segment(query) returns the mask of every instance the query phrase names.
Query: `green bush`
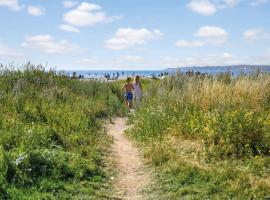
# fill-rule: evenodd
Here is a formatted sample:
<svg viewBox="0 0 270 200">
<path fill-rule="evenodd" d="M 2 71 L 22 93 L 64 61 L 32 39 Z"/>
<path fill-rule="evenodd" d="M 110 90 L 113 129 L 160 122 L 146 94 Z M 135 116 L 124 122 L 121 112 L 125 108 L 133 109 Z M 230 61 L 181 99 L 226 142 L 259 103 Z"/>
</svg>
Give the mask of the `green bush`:
<svg viewBox="0 0 270 200">
<path fill-rule="evenodd" d="M 95 81 L 83 81 L 72 79 L 62 75 L 58 75 L 53 71 L 46 72 L 39 66 L 28 65 L 21 71 L 2 70 L 0 76 L 0 186 L 0 198 L 13 199 L 23 199 L 58 198 L 59 196 L 66 197 L 73 188 L 77 188 L 77 195 L 80 195 L 80 191 L 83 193 L 85 181 L 90 183 L 95 182 L 101 187 L 108 178 L 108 175 L 105 169 L 105 156 L 108 151 L 108 145 L 110 141 L 102 130 L 101 127 L 100 119 L 124 112 L 122 99 L 119 99 L 119 93 L 120 89 L 113 83 L 103 83 Z M 88 196 L 94 196 L 97 189 L 92 190 L 88 184 L 89 190 Z"/>
</svg>

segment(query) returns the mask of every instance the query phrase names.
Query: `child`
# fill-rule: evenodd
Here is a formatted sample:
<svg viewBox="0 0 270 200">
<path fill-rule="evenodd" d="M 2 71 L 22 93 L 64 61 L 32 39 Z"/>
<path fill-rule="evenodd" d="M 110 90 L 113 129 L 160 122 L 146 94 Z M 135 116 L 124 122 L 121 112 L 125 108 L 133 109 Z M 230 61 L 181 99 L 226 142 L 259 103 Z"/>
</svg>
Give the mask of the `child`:
<svg viewBox="0 0 270 200">
<path fill-rule="evenodd" d="M 140 102 L 142 99 L 142 85 L 140 79 L 140 77 L 139 76 L 135 76 L 134 81 L 134 98 L 136 102 Z"/>
<path fill-rule="evenodd" d="M 129 76 L 127 79 L 127 82 L 123 85 L 121 89 L 123 90 L 121 91 L 125 90 L 125 96 L 126 104 L 128 107 L 130 113 L 130 109 L 132 109 L 132 105 L 133 95 L 132 91 L 134 90 L 134 87 L 132 83 L 131 84 L 131 79 Z"/>
</svg>

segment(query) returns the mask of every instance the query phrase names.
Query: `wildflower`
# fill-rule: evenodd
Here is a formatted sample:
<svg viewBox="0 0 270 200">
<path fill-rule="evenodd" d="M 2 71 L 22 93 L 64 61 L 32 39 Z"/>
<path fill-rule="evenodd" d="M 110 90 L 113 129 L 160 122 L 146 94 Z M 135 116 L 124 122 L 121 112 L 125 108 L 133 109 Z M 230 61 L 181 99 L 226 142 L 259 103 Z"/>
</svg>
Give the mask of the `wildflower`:
<svg viewBox="0 0 270 200">
<path fill-rule="evenodd" d="M 15 161 L 15 165 L 18 165 L 23 162 L 23 160 L 27 158 L 27 155 L 23 155 L 21 153 Z"/>
<path fill-rule="evenodd" d="M 203 129 L 207 132 L 209 132 L 211 130 L 207 127 L 206 127 Z"/>
</svg>

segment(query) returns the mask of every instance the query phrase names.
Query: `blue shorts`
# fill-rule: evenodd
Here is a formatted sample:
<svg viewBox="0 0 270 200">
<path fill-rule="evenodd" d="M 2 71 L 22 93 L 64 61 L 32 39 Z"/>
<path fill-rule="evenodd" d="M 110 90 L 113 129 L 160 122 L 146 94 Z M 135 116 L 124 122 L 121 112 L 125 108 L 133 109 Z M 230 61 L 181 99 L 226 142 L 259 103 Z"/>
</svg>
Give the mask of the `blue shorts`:
<svg viewBox="0 0 270 200">
<path fill-rule="evenodd" d="M 133 93 L 132 92 L 128 92 L 127 94 L 126 92 L 126 100 L 128 101 L 132 101 L 133 99 Z"/>
</svg>

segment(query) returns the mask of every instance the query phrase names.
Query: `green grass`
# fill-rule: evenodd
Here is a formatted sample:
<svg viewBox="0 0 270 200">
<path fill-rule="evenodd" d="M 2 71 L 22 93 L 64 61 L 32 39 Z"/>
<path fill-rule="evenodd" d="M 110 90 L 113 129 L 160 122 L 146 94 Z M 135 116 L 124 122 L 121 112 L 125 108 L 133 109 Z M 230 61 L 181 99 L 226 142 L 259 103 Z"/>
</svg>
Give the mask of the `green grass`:
<svg viewBox="0 0 270 200">
<path fill-rule="evenodd" d="M 151 83 L 145 93 L 144 101 L 134 115 L 130 117 L 130 121 L 134 126 L 128 132 L 129 136 L 135 139 L 144 150 L 146 159 L 154 166 L 156 177 L 156 183 L 152 188 L 156 193 L 155 199 L 263 199 L 270 194 L 270 93 L 270 74 L 255 74 L 233 78 L 225 74 L 214 77 L 205 78 L 199 77 L 185 77 L 180 75 Z"/>
<path fill-rule="evenodd" d="M 0 77 L 0 193 L 0 199 L 71 199 L 106 199 L 111 189 L 110 178 L 112 170 L 107 158 L 111 142 L 102 127 L 102 119 L 125 112 L 118 83 L 103 83 L 92 81 L 81 81 L 58 75 L 52 71 L 46 72 L 41 68 L 29 65 L 24 70 L 18 71 L 2 70 Z"/>
<path fill-rule="evenodd" d="M 204 78 L 179 76 L 167 78 L 163 80 L 143 80 L 144 100 L 137 110 L 135 114 L 130 116 L 130 122 L 134 125 L 128 132 L 129 136 L 136 140 L 144 151 L 145 157 L 154 168 L 155 176 L 155 182 L 151 187 L 149 193 L 152 199 L 262 199 L 270 194 L 270 75 L 255 74 L 250 76 L 230 77 L 227 73 L 214 77 Z M 22 71 L 1 70 L 0 78 L 0 199 L 111 199 L 112 185 L 110 177 L 115 175 L 114 166 L 108 158 L 111 140 L 103 129 L 103 120 L 114 115 L 124 115 L 126 111 L 120 89 L 123 81 L 111 83 L 104 83 L 93 81 L 82 81 L 67 78 L 52 71 L 46 72 L 41 68 L 29 65 Z"/>
</svg>

